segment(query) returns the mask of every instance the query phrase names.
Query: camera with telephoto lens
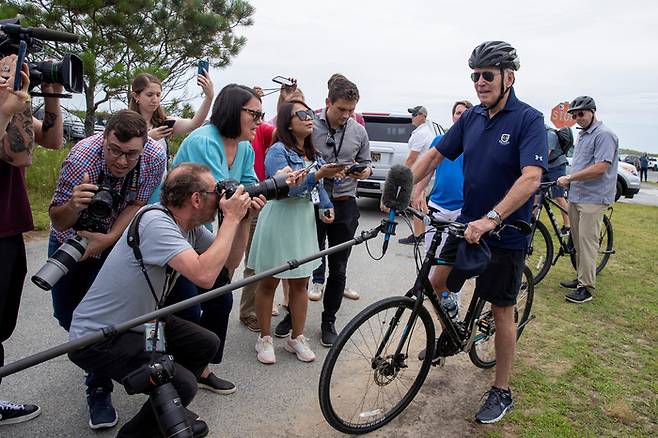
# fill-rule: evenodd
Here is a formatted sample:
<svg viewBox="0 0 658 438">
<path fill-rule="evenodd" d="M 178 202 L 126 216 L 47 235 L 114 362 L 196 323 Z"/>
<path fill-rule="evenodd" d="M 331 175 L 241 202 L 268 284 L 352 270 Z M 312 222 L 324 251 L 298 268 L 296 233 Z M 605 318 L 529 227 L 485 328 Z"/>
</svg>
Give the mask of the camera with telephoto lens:
<svg viewBox="0 0 658 438">
<path fill-rule="evenodd" d="M 0 58 L 14 54 L 21 56 L 19 47 L 23 41 L 24 53 L 37 53 L 43 50 L 43 40 L 75 43 L 79 39 L 78 35 L 41 28 L 21 28 L 19 19 L 0 20 Z M 25 61 L 29 68 L 30 90 L 43 83 L 53 83 L 62 85 L 68 92 L 81 93 L 83 89 L 83 64 L 81 58 L 74 54 L 65 54 L 61 61 L 53 62 L 49 61 L 35 62 Z M 59 97 L 72 97 L 69 95 L 62 95 Z M 22 68 L 18 64 L 17 69 Z"/>
<path fill-rule="evenodd" d="M 287 197 L 289 191 L 289 187 L 286 181 L 288 174 L 281 174 L 258 183 L 244 187 L 245 192 L 249 194 L 250 197 L 257 197 L 262 194 L 267 200 L 276 199 Z M 226 199 L 229 199 L 235 192 L 240 184 L 237 180 L 227 179 L 217 183 L 215 190 L 218 195 L 225 195 Z"/>
<path fill-rule="evenodd" d="M 149 364 L 144 365 L 126 376 L 121 382 L 129 395 L 140 393 L 149 394 L 150 402 L 161 430 L 165 437 L 173 437 L 180 438 L 193 436 L 192 429 L 184 407 L 178 394 L 171 381 L 175 375 L 174 358 L 169 355 L 164 355 L 159 359 Z"/>
<path fill-rule="evenodd" d="M 40 288 L 47 291 L 51 289 L 80 259 L 84 255 L 88 242 L 86 238 L 76 235 L 67 240 L 57 249 L 36 274 L 32 276 L 31 281 Z M 81 214 L 73 228 L 77 231 L 86 231 L 100 233 L 107 233 L 107 226 L 102 222 L 109 217 L 120 202 L 121 196 L 112 187 L 101 184 L 87 207 Z"/>
</svg>

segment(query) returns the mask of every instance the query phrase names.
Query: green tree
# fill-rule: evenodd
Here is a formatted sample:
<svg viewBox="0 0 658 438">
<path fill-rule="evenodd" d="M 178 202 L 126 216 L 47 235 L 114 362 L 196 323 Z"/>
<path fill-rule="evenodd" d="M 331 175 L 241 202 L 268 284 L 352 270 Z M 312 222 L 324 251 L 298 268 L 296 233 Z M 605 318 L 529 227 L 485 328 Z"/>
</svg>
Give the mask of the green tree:
<svg viewBox="0 0 658 438">
<path fill-rule="evenodd" d="M 59 58 L 67 52 L 77 54 L 82 58 L 84 67 L 85 127 L 88 134 L 93 132 L 96 111 L 100 105 L 114 99 L 120 99 L 127 103 L 129 87 L 133 77 L 140 72 L 150 72 L 163 80 L 163 88 L 166 93 L 181 89 L 196 76 L 196 68 L 191 68 L 197 59 L 209 59 L 213 67 L 224 67 L 245 45 L 247 38 L 234 34 L 235 27 L 252 25 L 254 8 L 245 0 L 116 0 L 112 1 L 90 0 L 26 0 L 0 0 L 0 17 L 10 17 L 21 14 L 23 26 L 39 26 L 81 35 L 80 43 L 76 44 L 45 42 L 44 57 Z"/>
</svg>

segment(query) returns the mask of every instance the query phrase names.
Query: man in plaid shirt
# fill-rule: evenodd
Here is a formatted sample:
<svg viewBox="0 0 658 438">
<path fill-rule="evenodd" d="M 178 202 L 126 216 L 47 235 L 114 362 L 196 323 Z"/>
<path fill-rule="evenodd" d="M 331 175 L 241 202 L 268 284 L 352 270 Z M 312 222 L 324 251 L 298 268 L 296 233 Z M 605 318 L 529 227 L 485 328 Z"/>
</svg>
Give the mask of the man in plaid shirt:
<svg viewBox="0 0 658 438">
<path fill-rule="evenodd" d="M 109 120 L 104 132 L 82 140 L 73 147 L 63 163 L 54 195 L 49 208 L 51 230 L 48 253 L 50 257 L 63 242 L 77 234 L 88 239 L 88 245 L 82 259 L 52 287 L 54 314 L 63 328 L 69 330 L 73 312 L 89 289 L 114 244 L 120 237 L 138 210 L 145 204 L 161 180 L 166 164 L 166 154 L 164 148 L 147 137 L 147 125 L 141 114 L 128 110 L 121 110 Z M 106 376 L 91 373 L 86 377 L 87 393 L 90 419 L 89 424 L 92 429 L 113 427 L 118 422 L 118 417 L 111 403 L 112 380 Z M 100 186 L 113 190 L 115 201 L 109 218 L 97 221 L 102 229 L 89 230 L 83 222 L 87 215 L 86 209 Z"/>
</svg>

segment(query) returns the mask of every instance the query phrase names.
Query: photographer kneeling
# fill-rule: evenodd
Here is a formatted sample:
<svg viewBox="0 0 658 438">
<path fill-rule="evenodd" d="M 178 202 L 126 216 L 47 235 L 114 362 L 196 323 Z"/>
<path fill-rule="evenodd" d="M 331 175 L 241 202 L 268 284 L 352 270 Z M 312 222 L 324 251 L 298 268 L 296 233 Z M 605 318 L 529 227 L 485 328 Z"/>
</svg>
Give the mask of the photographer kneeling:
<svg viewBox="0 0 658 438">
<path fill-rule="evenodd" d="M 220 198 L 216 191 L 216 182 L 207 167 L 198 164 L 184 163 L 175 168 L 167 177 L 162 187 L 161 202 L 165 210 L 151 208 L 141 216 L 137 229 L 141 254 L 151 288 L 129 243 L 127 236 L 133 226 L 125 232 L 112 250 L 89 291 L 75 311 L 70 329 L 70 340 L 148 313 L 164 302 L 178 275 L 182 275 L 200 287 L 211 288 L 229 258 L 234 237 L 252 202 L 258 210 L 264 203 L 259 197 L 253 199 L 240 188 L 228 199 Z M 164 337 L 165 351 L 176 359 L 174 376 L 172 382 L 185 406 L 191 402 L 197 391 L 197 378 L 219 348 L 219 339 L 215 334 L 193 323 L 170 315 L 159 326 L 158 338 Z M 152 324 L 146 324 L 105 342 L 71 353 L 69 359 L 88 372 L 100 373 L 120 382 L 127 376 L 144 365 L 158 360 L 146 347 Z M 158 421 L 148 400 L 135 417 L 121 428 L 118 437 L 144 437 L 158 434 Z M 219 206 L 224 215 L 216 237 L 202 225 L 214 221 Z M 192 426 L 195 436 L 204 436 L 208 430 L 204 422 L 196 420 Z"/>
<path fill-rule="evenodd" d="M 147 123 L 140 114 L 129 110 L 122 110 L 113 115 L 108 122 L 104 132 L 82 140 L 73 147 L 63 163 L 49 211 L 52 224 L 48 252 L 50 258 L 64 242 L 82 238 L 79 252 L 85 252 L 77 263 L 65 255 L 60 259 L 69 262 L 68 273 L 59 279 L 57 275 L 43 275 L 40 270 L 32 281 L 46 289 L 52 287 L 54 315 L 64 329 L 69 330 L 73 312 L 92 284 L 111 248 L 117 241 L 136 213 L 147 201 L 161 180 L 166 163 L 165 149 L 147 137 Z M 119 419 L 111 403 L 112 381 L 108 376 L 91 373 L 86 377 L 89 426 L 93 429 L 113 427 Z"/>
</svg>

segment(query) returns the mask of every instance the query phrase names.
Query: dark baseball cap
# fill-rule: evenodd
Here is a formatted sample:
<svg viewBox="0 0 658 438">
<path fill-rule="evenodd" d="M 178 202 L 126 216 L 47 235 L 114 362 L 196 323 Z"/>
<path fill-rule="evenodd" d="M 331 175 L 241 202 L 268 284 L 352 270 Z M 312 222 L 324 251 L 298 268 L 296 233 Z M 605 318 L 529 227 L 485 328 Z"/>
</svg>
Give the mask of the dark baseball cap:
<svg viewBox="0 0 658 438">
<path fill-rule="evenodd" d="M 460 238 L 457 249 L 455 261 L 453 268 L 448 277 L 446 285 L 451 292 L 458 292 L 462 287 L 465 281 L 468 279 L 481 274 L 486 270 L 491 260 L 491 253 L 487 243 L 481 239 L 479 244 L 471 244 Z"/>
<path fill-rule="evenodd" d="M 423 106 L 416 106 L 412 108 L 408 108 L 408 110 L 407 111 L 413 115 L 420 114 L 418 113 L 426 115 L 428 114 L 427 109 Z"/>
</svg>

